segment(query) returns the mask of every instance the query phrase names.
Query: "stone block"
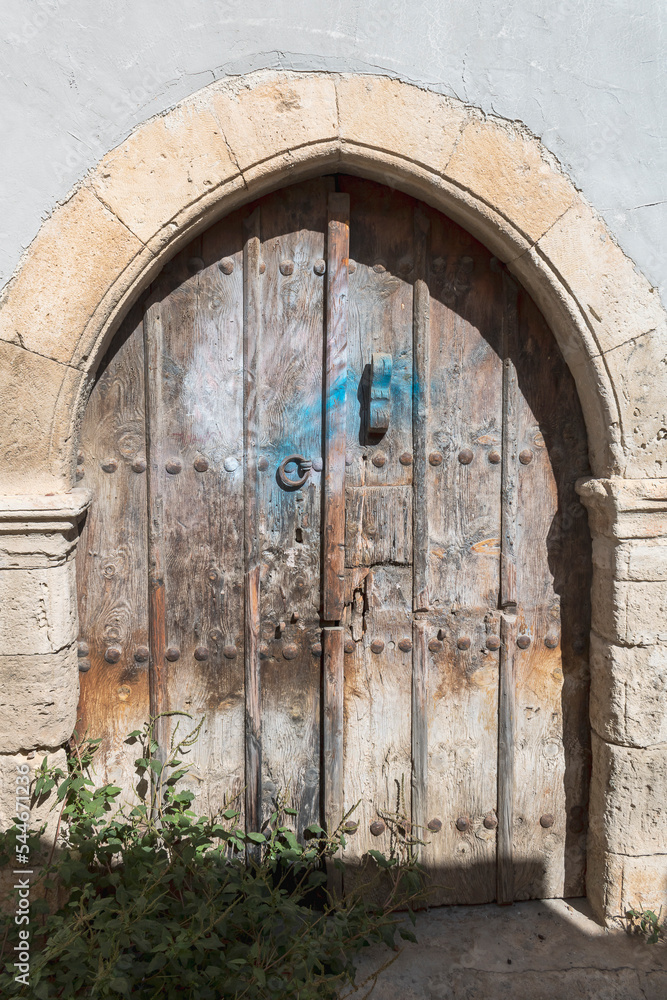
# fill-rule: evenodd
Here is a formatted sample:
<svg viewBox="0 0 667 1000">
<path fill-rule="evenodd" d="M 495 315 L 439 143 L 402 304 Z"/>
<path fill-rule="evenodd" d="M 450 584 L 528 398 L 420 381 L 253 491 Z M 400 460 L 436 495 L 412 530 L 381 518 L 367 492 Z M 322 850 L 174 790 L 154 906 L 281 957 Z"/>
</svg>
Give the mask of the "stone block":
<svg viewBox="0 0 667 1000">
<path fill-rule="evenodd" d="M 71 735 L 75 727 L 79 687 L 79 679 L 76 647 L 73 645 L 56 653 L 38 655 L 0 656 L 0 738 L 3 752 L 13 752 L 47 746 L 53 747 L 62 745 Z"/>
<path fill-rule="evenodd" d="M 577 196 L 571 182 L 561 171 L 554 159 L 549 158 L 537 140 L 518 127 L 508 123 L 475 120 L 466 126 L 446 167 L 445 175 L 477 196 L 507 218 L 531 241 L 538 241 L 557 219 L 565 213 Z"/>
<path fill-rule="evenodd" d="M 587 869 L 587 896 L 595 914 L 601 921 L 610 924 L 616 923 L 616 918 L 623 917 L 628 908 L 648 908 L 658 912 L 663 906 L 663 912 L 667 911 L 667 855 L 626 856 L 609 852 L 596 838 L 590 838 L 589 843 Z"/>
<path fill-rule="evenodd" d="M 616 580 L 611 572 L 596 567 L 592 588 L 592 629 L 610 642 L 622 645 L 647 645 L 667 640 L 667 581 L 632 581 Z"/>
<path fill-rule="evenodd" d="M 590 704 L 591 723 L 596 732 L 606 741 L 635 747 L 650 747 L 667 741 L 667 644 L 636 647 L 623 647 L 612 644 L 593 633 L 591 637 L 590 658 L 591 677 Z"/>
<path fill-rule="evenodd" d="M 197 213 L 201 211 L 200 201 L 216 192 L 219 198 L 221 186 L 236 184 L 239 189 L 244 187 L 238 166 L 230 152 L 218 121 L 205 106 L 205 98 L 199 97 L 180 104 L 169 116 L 156 118 L 147 123 L 101 161 L 91 180 L 91 185 L 100 198 L 132 232 L 147 244 L 164 229 L 163 240 L 169 241 L 183 226 L 183 218 L 190 206 L 197 205 Z"/>
<path fill-rule="evenodd" d="M 143 249 L 141 242 L 96 196 L 89 187 L 82 187 L 43 224 L 15 281 L 11 283 L 4 297 L 0 311 L 0 339 L 24 347 L 40 355 L 69 364 L 75 358 L 81 335 L 93 315 L 107 297 L 110 289 Z"/>
<path fill-rule="evenodd" d="M 63 564 L 41 569 L 25 570 L 16 569 L 0 570 L 0 605 L 2 612 L 0 619 L 0 654 L 11 656 L 52 653 L 70 645 L 76 638 L 77 630 L 75 563 L 71 561 Z"/>
<path fill-rule="evenodd" d="M 593 731 L 592 736 L 593 778 L 591 785 L 589 813 L 589 828 L 594 839 L 605 851 L 633 856 L 662 854 L 667 862 L 667 745 L 645 749 L 628 748 L 607 743 Z"/>
<path fill-rule="evenodd" d="M 374 149 L 394 157 L 399 149 L 401 156 L 436 173 L 444 171 L 463 127 L 471 116 L 471 111 L 462 104 L 449 98 L 384 77 L 348 76 L 337 77 L 336 86 L 338 101 L 340 140 L 343 145 L 357 146 L 372 158 Z"/>
</svg>

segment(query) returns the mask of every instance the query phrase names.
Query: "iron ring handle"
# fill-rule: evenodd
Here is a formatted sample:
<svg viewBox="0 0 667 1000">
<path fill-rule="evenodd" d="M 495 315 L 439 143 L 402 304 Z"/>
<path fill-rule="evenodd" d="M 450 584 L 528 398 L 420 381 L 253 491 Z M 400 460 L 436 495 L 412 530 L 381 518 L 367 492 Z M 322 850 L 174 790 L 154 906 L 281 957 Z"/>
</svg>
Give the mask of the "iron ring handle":
<svg viewBox="0 0 667 1000">
<path fill-rule="evenodd" d="M 277 480 L 282 487 L 287 490 L 296 490 L 305 484 L 311 474 L 312 466 L 312 461 L 298 454 L 293 454 L 286 457 L 281 463 L 277 472 Z M 286 466 L 291 463 L 296 463 L 301 473 L 300 479 L 295 480 L 288 478 L 285 472 Z"/>
</svg>

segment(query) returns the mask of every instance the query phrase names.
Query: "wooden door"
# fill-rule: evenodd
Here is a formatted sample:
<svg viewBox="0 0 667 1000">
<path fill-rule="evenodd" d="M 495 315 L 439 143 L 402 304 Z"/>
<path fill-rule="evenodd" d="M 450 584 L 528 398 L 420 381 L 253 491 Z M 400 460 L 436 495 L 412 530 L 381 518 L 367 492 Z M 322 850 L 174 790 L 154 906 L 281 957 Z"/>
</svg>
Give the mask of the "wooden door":
<svg viewBox="0 0 667 1000">
<path fill-rule="evenodd" d="M 357 802 L 346 854 L 351 870 L 371 847 L 391 851 L 398 827 L 419 834 L 435 902 L 459 903 L 583 894 L 589 749 L 587 712 L 590 540 L 573 482 L 588 471 L 585 431 L 573 381 L 541 314 L 503 266 L 459 226 L 409 196 L 358 178 L 337 175 L 301 183 L 265 197 L 213 226 L 174 259 L 125 322 L 100 369 L 82 427 L 79 473 L 96 497 L 79 546 L 81 725 L 103 736 L 106 775 L 129 786 L 133 754 L 121 738 L 150 714 L 179 709 L 205 718 L 190 783 L 204 812 L 235 800 L 253 830 L 268 816 L 278 795 L 291 800 L 298 835 L 314 820 L 333 825 Z M 174 720 L 162 720 L 161 739 L 168 739 Z"/>
</svg>

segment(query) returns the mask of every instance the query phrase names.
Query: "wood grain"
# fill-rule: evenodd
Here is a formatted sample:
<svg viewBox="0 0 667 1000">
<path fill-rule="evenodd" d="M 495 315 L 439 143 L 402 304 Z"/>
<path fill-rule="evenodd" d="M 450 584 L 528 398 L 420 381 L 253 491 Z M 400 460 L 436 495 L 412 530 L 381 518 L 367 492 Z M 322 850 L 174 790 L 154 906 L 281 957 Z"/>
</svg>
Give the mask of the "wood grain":
<svg viewBox="0 0 667 1000">
<path fill-rule="evenodd" d="M 414 464 L 413 479 L 413 611 L 428 610 L 430 605 L 428 571 L 429 567 L 428 550 L 429 533 L 428 516 L 427 483 L 426 479 L 428 467 L 427 442 L 427 430 L 430 417 L 430 371 L 429 356 L 430 296 L 428 284 L 428 257 L 430 249 L 430 219 L 418 204 L 415 208 L 414 240 L 415 258 L 415 279 L 413 297 L 413 382 L 412 427 Z"/>
<path fill-rule="evenodd" d="M 427 632 L 426 624 L 422 621 L 414 621 L 413 628 L 411 726 L 412 779 L 411 784 L 412 795 L 411 804 L 412 835 L 421 840 L 427 835 L 428 777 L 428 667 Z"/>
</svg>

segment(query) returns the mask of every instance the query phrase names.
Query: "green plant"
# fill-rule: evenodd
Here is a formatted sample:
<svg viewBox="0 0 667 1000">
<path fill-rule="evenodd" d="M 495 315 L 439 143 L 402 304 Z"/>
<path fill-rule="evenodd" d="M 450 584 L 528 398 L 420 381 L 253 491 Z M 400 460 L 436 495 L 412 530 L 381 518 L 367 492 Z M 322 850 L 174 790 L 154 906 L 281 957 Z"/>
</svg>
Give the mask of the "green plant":
<svg viewBox="0 0 667 1000">
<path fill-rule="evenodd" d="M 49 767 L 46 757 L 37 773 L 32 796 L 55 795 L 62 846 L 45 861 L 42 879 L 47 899 L 36 899 L 32 907 L 33 937 L 29 987 L 16 982 L 10 965 L 0 976 L 0 993 L 6 997 L 63 998 L 192 998 L 211 1000 L 270 998 L 335 998 L 343 987 L 354 987 L 356 954 L 367 945 L 383 942 L 394 950 L 396 935 L 414 941 L 414 934 L 398 923 L 394 912 L 419 897 L 423 881 L 417 863 L 373 852 L 373 871 L 367 880 L 339 898 L 328 890 L 325 866 L 342 867 L 335 855 L 345 844 L 343 824 L 330 836 L 315 823 L 306 831 L 310 839 L 301 845 L 288 824 L 294 811 L 280 798 L 263 830 L 246 833 L 239 825 L 239 811 L 232 806 L 214 818 L 195 815 L 192 792 L 179 788 L 189 768 L 182 760 L 198 736 L 200 725 L 179 739 L 177 721 L 170 751 L 163 758 L 154 736 L 154 719 L 127 738 L 140 745 L 136 806 L 122 805 L 118 786 L 95 787 L 90 766 L 99 741 L 85 739 L 70 744 L 68 773 Z M 16 827 L 4 835 L 0 848 L 6 864 L 19 835 Z M 11 918 L 6 923 L 4 954 L 11 960 L 17 931 Z"/>
<path fill-rule="evenodd" d="M 657 915 L 653 910 L 641 908 L 626 909 L 625 915 L 628 925 L 628 929 L 630 933 L 638 934 L 644 937 L 647 943 L 652 944 L 656 943 L 665 937 L 665 924 L 661 921 L 662 909 L 661 907 Z"/>
</svg>

